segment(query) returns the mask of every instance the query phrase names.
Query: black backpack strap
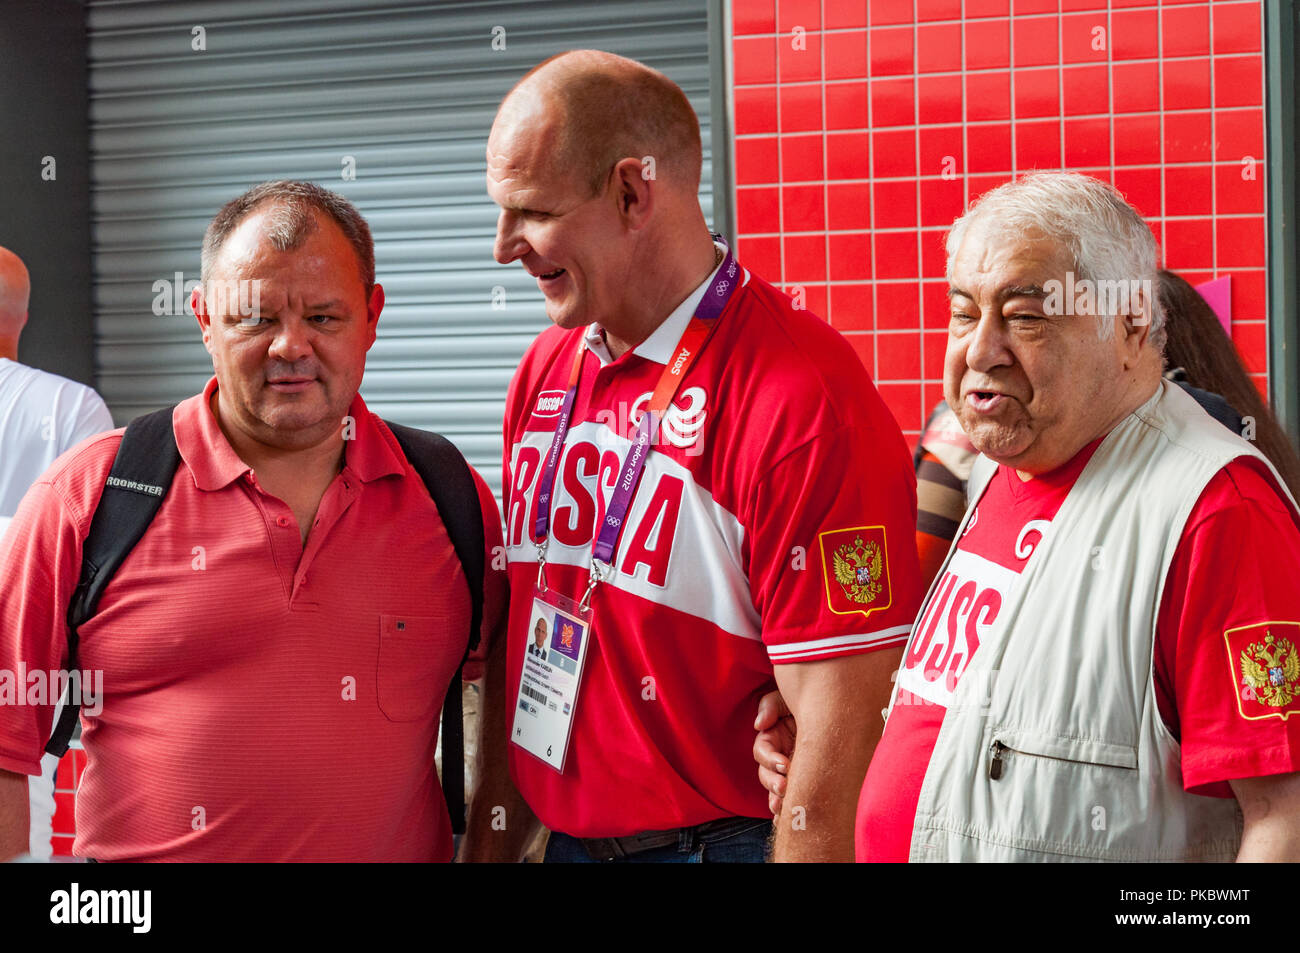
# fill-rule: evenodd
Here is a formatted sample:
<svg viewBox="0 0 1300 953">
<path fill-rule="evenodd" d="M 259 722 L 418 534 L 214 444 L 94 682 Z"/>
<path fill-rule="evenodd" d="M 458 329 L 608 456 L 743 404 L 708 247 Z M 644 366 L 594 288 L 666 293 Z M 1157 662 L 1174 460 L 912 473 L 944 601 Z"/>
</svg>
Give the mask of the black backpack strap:
<svg viewBox="0 0 1300 953">
<path fill-rule="evenodd" d="M 180 461 L 172 425 L 172 407 L 133 419 L 125 430 L 84 544 L 80 579 L 69 604 L 67 617 L 69 653 L 67 671 L 77 670 L 78 627 L 92 617 L 106 585 L 151 524 L 170 487 Z M 45 750 L 61 757 L 66 751 L 79 718 L 79 705 L 69 696 Z"/>
<path fill-rule="evenodd" d="M 465 659 L 479 645 L 484 601 L 485 545 L 482 510 L 475 481 L 468 464 L 454 445 L 441 435 L 384 421 L 397 439 L 407 459 L 426 485 L 460 561 L 469 587 L 471 602 L 471 623 L 467 650 L 448 688 L 442 715 L 442 786 L 455 834 L 465 833 L 463 713 L 462 706 L 462 672 Z"/>
</svg>

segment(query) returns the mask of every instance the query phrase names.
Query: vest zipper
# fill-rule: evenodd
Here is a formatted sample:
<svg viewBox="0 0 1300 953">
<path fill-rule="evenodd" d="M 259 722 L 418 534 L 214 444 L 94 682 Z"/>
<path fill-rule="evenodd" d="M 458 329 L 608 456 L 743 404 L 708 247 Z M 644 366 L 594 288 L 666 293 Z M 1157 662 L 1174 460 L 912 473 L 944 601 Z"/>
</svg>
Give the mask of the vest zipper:
<svg viewBox="0 0 1300 953">
<path fill-rule="evenodd" d="M 990 744 L 991 759 L 988 774 L 990 779 L 996 781 L 1002 777 L 1004 770 L 1002 756 L 1004 752 L 1011 752 L 1031 757 L 1038 757 L 1070 763 L 1089 764 L 1093 763 L 1063 757 L 1021 751 L 1010 747 L 1000 740 L 995 740 Z M 1126 767 L 1121 765 L 1107 765 L 1113 767 Z"/>
<path fill-rule="evenodd" d="M 1007 748 L 1000 740 L 994 740 L 990 746 L 991 754 L 991 759 L 988 773 L 990 780 L 996 781 L 1000 779 L 1003 773 L 1002 752 Z"/>
</svg>

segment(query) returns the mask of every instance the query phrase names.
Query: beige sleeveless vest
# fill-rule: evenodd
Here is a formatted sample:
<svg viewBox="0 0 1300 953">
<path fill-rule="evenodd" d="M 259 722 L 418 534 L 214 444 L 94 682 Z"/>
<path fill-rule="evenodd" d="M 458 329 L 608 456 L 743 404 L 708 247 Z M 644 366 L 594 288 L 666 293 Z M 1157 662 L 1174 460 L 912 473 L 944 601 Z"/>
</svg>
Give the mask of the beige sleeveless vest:
<svg viewBox="0 0 1300 953">
<path fill-rule="evenodd" d="M 1251 445 L 1213 420 L 1180 387 L 1163 381 L 1154 395 L 1104 439 L 1069 493 L 959 685 L 941 729 L 921 789 L 910 851 L 910 861 L 1230 861 L 1240 843 L 1241 818 L 1236 801 L 1184 793 L 1178 744 L 1159 717 L 1153 683 L 1153 645 L 1164 582 L 1188 516 L 1210 479 L 1232 459 L 1247 455 L 1265 460 Z M 971 476 L 969 499 L 979 500 L 997 467 L 982 457 Z M 1295 506 L 1270 464 L 1277 485 Z"/>
</svg>

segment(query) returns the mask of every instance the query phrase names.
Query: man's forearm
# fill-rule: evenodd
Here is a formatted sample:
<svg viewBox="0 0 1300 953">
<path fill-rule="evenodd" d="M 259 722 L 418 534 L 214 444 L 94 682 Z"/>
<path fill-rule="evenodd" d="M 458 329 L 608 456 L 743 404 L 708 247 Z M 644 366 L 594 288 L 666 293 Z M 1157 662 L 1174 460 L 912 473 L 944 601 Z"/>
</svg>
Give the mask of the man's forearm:
<svg viewBox="0 0 1300 953">
<path fill-rule="evenodd" d="M 788 782 L 780 816 L 776 820 L 773 861 L 853 861 L 856 808 L 867 768 L 881 735 L 881 720 L 862 712 L 876 710 L 887 702 L 893 673 L 897 669 L 902 650 L 900 646 L 840 658 L 776 666 L 776 682 L 796 721 L 793 755 L 789 760 Z"/>
<path fill-rule="evenodd" d="M 0 770 L 0 863 L 27 852 L 29 848 L 29 796 L 28 779 L 26 775 Z"/>
<path fill-rule="evenodd" d="M 1300 862 L 1300 772 L 1230 781 L 1243 815 L 1242 839 L 1237 858 L 1238 862 Z"/>
<path fill-rule="evenodd" d="M 506 640 L 504 632 L 499 632 L 492 650 L 486 661 L 480 704 L 480 720 L 475 792 L 470 805 L 465 839 L 458 859 L 465 861 L 517 861 L 538 826 L 537 820 L 514 785 L 509 773 L 507 751 L 508 744 L 506 666 Z"/>
<path fill-rule="evenodd" d="M 1260 824 L 1251 826 L 1244 831 L 1242 841 L 1237 857 L 1237 862 L 1285 862 L 1289 863 L 1300 862 L 1300 834 L 1295 829 L 1293 824 L 1280 821 L 1274 824 Z"/>
<path fill-rule="evenodd" d="M 801 725 L 794 754 L 790 762 L 787 791 L 780 815 L 775 821 L 773 861 L 852 862 L 854 858 L 854 833 L 857 804 L 863 780 L 875 743 L 875 738 L 863 739 L 861 733 L 828 731 L 811 737 Z"/>
<path fill-rule="evenodd" d="M 491 742 L 481 739 L 477 771 L 478 783 L 469 808 L 465 839 L 457 860 L 464 862 L 516 862 L 539 827 L 537 819 L 514 785 L 509 775 L 504 742 Z M 493 754 L 484 750 L 492 743 L 500 750 Z"/>
</svg>

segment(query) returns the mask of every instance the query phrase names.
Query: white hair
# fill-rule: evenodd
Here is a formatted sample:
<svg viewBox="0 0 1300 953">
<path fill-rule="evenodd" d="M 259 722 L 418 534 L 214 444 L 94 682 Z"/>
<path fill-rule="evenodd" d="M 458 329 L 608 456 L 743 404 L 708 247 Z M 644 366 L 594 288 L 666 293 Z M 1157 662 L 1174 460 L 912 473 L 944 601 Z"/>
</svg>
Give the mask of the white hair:
<svg viewBox="0 0 1300 953">
<path fill-rule="evenodd" d="M 1022 240 L 1026 232 L 1037 231 L 1060 244 L 1072 257 L 1076 281 L 1140 283 L 1142 289 L 1155 289 L 1158 278 L 1158 248 L 1153 234 L 1138 212 L 1111 186 L 1093 177 L 1071 172 L 1033 172 L 988 191 L 954 222 L 946 237 L 947 276 L 951 280 L 954 257 L 971 227 L 977 223 L 986 226 L 994 237 Z M 1150 321 L 1151 345 L 1163 350 L 1165 335 L 1164 315 L 1156 294 L 1148 292 L 1143 299 Z M 1099 307 L 1097 317 L 1099 337 L 1104 340 L 1112 336 L 1114 312 Z"/>
</svg>

